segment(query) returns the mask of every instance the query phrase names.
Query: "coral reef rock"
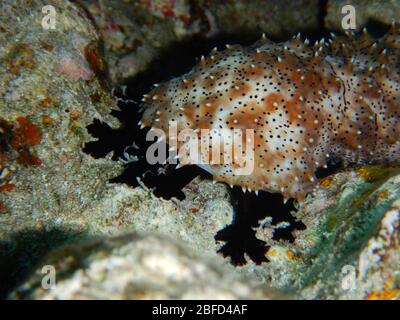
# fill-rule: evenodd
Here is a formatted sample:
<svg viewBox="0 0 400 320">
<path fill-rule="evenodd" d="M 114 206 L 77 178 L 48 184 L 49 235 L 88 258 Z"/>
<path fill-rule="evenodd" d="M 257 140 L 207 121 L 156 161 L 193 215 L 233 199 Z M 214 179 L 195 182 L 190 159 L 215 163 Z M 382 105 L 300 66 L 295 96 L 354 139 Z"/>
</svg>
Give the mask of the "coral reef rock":
<svg viewBox="0 0 400 320">
<path fill-rule="evenodd" d="M 231 1 L 210 1 L 206 0 L 192 1 L 187 0 L 167 1 L 162 0 L 134 1 L 105 0 L 100 2 L 94 1 L 77 1 L 85 8 L 92 18 L 104 41 L 105 53 L 105 58 L 110 68 L 110 76 L 114 83 L 118 83 L 125 79 L 145 70 L 155 60 L 172 45 L 180 41 L 184 41 L 192 37 L 210 38 L 223 34 L 249 34 L 258 35 L 263 31 L 274 37 L 284 37 L 299 31 L 315 29 L 318 25 L 319 0 L 315 0 L 289 1 L 291 0 L 269 1 L 257 0 L 249 1 L 245 0 Z"/>
<path fill-rule="evenodd" d="M 43 277 L 42 268 L 38 269 L 30 281 L 19 288 L 12 294 L 11 298 L 42 299 L 246 299 L 262 299 L 279 298 L 284 296 L 271 292 L 252 281 L 245 281 L 236 274 L 211 260 L 198 257 L 191 253 L 191 249 L 183 247 L 161 236 L 132 234 L 112 238 L 94 241 L 76 246 L 67 246 L 52 253 L 42 264 L 47 265 L 52 265 L 57 267 L 56 286 L 52 289 L 43 289 L 42 282 Z"/>
<path fill-rule="evenodd" d="M 267 218 L 256 231 L 257 237 L 271 246 L 266 254 L 270 262 L 257 265 L 250 261 L 244 266 L 235 268 L 217 252 L 221 245 L 215 241 L 214 235 L 232 221 L 233 211 L 227 185 L 197 178 L 183 189 L 186 197 L 183 201 L 158 199 L 146 188 L 131 188 L 125 184 L 109 183 L 109 179 L 121 174 L 124 164 L 108 154 L 98 160 L 82 151 L 83 145 L 93 139 L 87 128 L 96 118 L 116 129 L 121 124 L 109 113 L 118 106 L 111 87 L 143 70 L 172 43 L 194 35 L 212 37 L 219 32 L 238 33 L 244 29 L 258 37 L 263 30 L 275 38 L 303 30 L 315 30 L 319 22 L 319 1 L 174 1 L 174 8 L 162 6 L 163 1 L 51 1 L 56 11 L 56 29 L 42 28 L 45 0 L 20 1 L 2 0 L 0 6 L 0 297 L 21 298 L 237 298 L 399 299 L 399 225 L 400 173 L 397 167 L 367 166 L 345 170 L 319 181 L 315 195 L 308 197 L 295 214 L 308 228 L 295 233 L 295 242 L 274 240 L 274 233 L 285 228 L 286 224 L 273 225 Z M 41 286 L 43 264 L 53 264 L 56 272 L 57 289 L 46 290 Z M 387 21 L 396 14 L 397 2 L 384 3 L 381 8 L 391 8 Z M 333 4 L 331 0 L 328 7 L 328 15 Z M 380 15 L 376 9 L 371 17 Z"/>
<path fill-rule="evenodd" d="M 343 18 L 351 12 L 345 6 L 351 5 L 354 9 L 356 26 L 356 30 L 347 30 L 350 31 L 360 31 L 368 22 L 385 24 L 383 25 L 389 25 L 394 21 L 400 22 L 400 1 L 372 0 L 328 0 L 326 6 L 325 26 L 331 30 L 343 31 L 342 24 Z M 344 9 L 342 13 L 342 8 Z"/>
</svg>

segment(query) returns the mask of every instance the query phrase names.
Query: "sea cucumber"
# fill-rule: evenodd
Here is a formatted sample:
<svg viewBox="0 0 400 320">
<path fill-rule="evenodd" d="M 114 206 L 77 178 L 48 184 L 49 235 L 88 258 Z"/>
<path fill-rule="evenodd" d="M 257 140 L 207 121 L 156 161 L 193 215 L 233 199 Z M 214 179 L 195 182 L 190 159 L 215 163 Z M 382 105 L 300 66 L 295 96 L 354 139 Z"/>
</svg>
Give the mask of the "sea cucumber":
<svg viewBox="0 0 400 320">
<path fill-rule="evenodd" d="M 168 124 L 171 119 L 177 121 L 178 129 L 254 129 L 254 171 L 248 175 L 234 175 L 230 164 L 208 165 L 207 170 L 212 173 L 214 180 L 241 187 L 245 190 L 276 192 L 281 193 L 285 199 L 294 198 L 300 202 L 317 186 L 316 169 L 326 167 L 329 161 L 351 164 L 380 163 L 395 163 L 399 161 L 400 109 L 400 56 L 398 50 L 400 43 L 398 26 L 394 24 L 385 36 L 375 41 L 365 30 L 359 35 L 347 33 L 342 36 L 331 35 L 328 40 L 322 39 L 311 46 L 298 35 L 286 42 L 276 44 L 264 37 L 251 46 L 229 45 L 222 52 L 215 49 L 206 57 L 202 57 L 196 66 L 187 74 L 158 85 L 143 98 L 141 126 L 162 129 L 168 137 Z"/>
</svg>

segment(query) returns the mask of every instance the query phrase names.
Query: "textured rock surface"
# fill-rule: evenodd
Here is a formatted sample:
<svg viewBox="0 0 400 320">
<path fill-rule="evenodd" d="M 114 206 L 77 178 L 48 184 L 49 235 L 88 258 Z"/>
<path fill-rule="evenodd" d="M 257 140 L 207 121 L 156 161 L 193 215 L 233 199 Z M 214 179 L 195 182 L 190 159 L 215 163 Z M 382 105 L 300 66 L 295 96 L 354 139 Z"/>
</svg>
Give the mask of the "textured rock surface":
<svg viewBox="0 0 400 320">
<path fill-rule="evenodd" d="M 41 285 L 43 274 L 39 268 L 29 282 L 14 292 L 12 298 L 39 299 L 245 299 L 257 299 L 282 298 L 283 296 L 269 291 L 264 287 L 259 285 L 254 281 L 242 279 L 236 274 L 212 260 L 194 255 L 191 249 L 185 248 L 171 240 L 156 236 L 143 236 L 135 234 L 95 241 L 79 246 L 70 246 L 59 250 L 50 255 L 43 263 L 56 266 L 57 270 L 57 285 L 55 289 L 44 290 Z"/>
<path fill-rule="evenodd" d="M 153 236 L 139 237 L 133 236 L 123 237 L 118 240 L 101 240 L 94 246 L 91 240 L 82 245 L 58 249 L 45 260 L 39 263 L 35 274 L 14 293 L 12 297 L 37 298 L 103 298 L 107 296 L 115 298 L 138 298 L 134 289 L 131 293 L 123 289 L 114 290 L 108 283 L 113 282 L 137 284 L 138 279 L 149 281 L 149 274 L 126 280 L 120 280 L 118 269 L 111 268 L 106 282 L 95 277 L 97 265 L 115 265 L 114 260 L 120 262 L 125 274 L 131 272 L 136 274 L 136 268 L 142 269 L 144 265 L 120 258 L 128 256 L 136 260 L 137 251 L 143 250 L 155 263 L 164 259 L 167 254 L 170 263 L 181 265 L 183 259 L 193 260 L 189 253 L 195 250 L 197 257 L 194 263 L 186 266 L 191 275 L 188 281 L 197 283 L 195 272 L 200 264 L 208 264 L 209 259 L 224 269 L 227 277 L 234 277 L 233 273 L 240 273 L 246 286 L 258 283 L 266 288 L 276 288 L 262 294 L 255 290 L 250 296 L 245 289 L 220 295 L 221 283 L 212 276 L 206 280 L 210 296 L 218 298 L 226 297 L 271 298 L 344 299 L 399 299 L 399 287 L 400 177 L 398 168 L 370 166 L 342 172 L 322 180 L 317 195 L 309 198 L 296 214 L 307 226 L 306 230 L 298 232 L 295 243 L 273 241 L 272 236 L 275 227 L 266 225 L 257 232 L 257 236 L 272 245 L 267 254 L 270 262 L 258 266 L 251 262 L 246 265 L 236 269 L 216 255 L 212 232 L 208 237 L 207 218 L 196 219 L 196 223 L 188 222 L 188 213 L 180 210 L 166 210 L 150 219 L 134 225 L 138 230 L 155 231 L 169 234 L 175 241 Z M 174 282 L 169 284 L 172 291 L 159 287 L 153 290 L 149 283 L 141 287 L 142 298 L 177 298 L 206 298 L 206 291 L 187 289 L 186 294 L 175 295 L 186 284 Z M 41 289 L 41 267 L 48 264 L 54 265 L 60 277 L 60 285 L 54 292 Z M 169 266 L 163 271 L 158 270 L 150 278 L 159 283 L 166 281 L 164 272 L 175 270 Z M 105 257 L 101 253 L 110 247 L 126 247 L 122 253 L 114 250 Z M 176 254 L 176 240 L 186 248 Z M 128 204 L 130 197 L 124 192 L 120 192 Z M 209 208 L 216 204 L 215 199 L 204 206 Z M 106 292 L 104 297 L 97 294 L 99 288 Z M 200 184 L 203 190 L 208 188 L 203 180 Z M 89 266 L 82 273 L 82 265 Z M 188 195 L 194 190 L 185 189 Z M 288 294 L 279 294 L 282 289 Z M 187 199 L 188 204 L 194 199 Z M 207 232 L 202 234 L 200 228 Z"/>
<path fill-rule="evenodd" d="M 387 1 L 385 0 L 376 0 L 372 1 L 368 0 L 331 0 L 327 2 L 327 13 L 325 19 L 325 24 L 328 29 L 342 31 L 342 18 L 345 16 L 342 13 L 342 8 L 346 5 L 351 5 L 355 8 L 356 16 L 356 30 L 360 30 L 365 26 L 367 22 L 376 22 L 389 25 L 394 21 L 400 21 L 400 2 L 396 0 Z"/>
<path fill-rule="evenodd" d="M 52 3 L 58 10 L 56 30 L 44 30 L 41 25 L 41 8 L 47 3 L 43 1 L 26 2 L 24 7 L 11 2 L 2 2 L 0 28 L 0 53 L 1 65 L 6 67 L 0 69 L 0 115 L 1 121 L 0 178 L 0 270 L 1 294 L 5 293 L 17 282 L 21 280 L 36 261 L 50 249 L 63 243 L 100 234 L 110 234 L 135 229 L 147 229 L 179 234 L 185 239 L 193 238 L 192 231 L 201 234 L 204 239 L 209 239 L 231 219 L 231 209 L 223 186 L 218 197 L 197 196 L 187 197 L 194 200 L 181 203 L 156 199 L 151 193 L 140 188 L 132 189 L 125 185 L 111 185 L 107 181 L 121 172 L 122 164 L 110 160 L 110 156 L 97 160 L 82 152 L 83 144 L 92 139 L 85 128 L 97 118 L 117 128 L 119 123 L 110 115 L 110 111 L 117 106 L 106 84 L 105 73 L 105 64 L 101 54 L 100 37 L 83 11 L 69 2 L 61 1 Z M 194 246 L 211 251 L 215 254 L 216 244 L 210 241 L 205 244 L 198 239 Z M 193 230 L 186 226 L 195 224 Z M 205 186 L 212 185 L 205 181 Z"/>
<path fill-rule="evenodd" d="M 18 4 L 12 1 L 2 1 L 0 8 L 1 13 L 0 26 L 0 116 L 2 123 L 2 147 L 0 151 L 0 165 L 7 174 L 0 180 L 0 185 L 9 187 L 0 189 L 0 202 L 3 209 L 0 215 L 0 263 L 2 291 L 24 272 L 30 267 L 30 263 L 45 250 L 85 231 L 89 219 L 83 213 L 95 199 L 101 196 L 107 187 L 106 181 L 121 170 L 119 165 L 107 159 L 95 161 L 81 151 L 82 144 L 91 137 L 86 133 L 86 126 L 96 118 L 118 125 L 109 114 L 110 110 L 116 106 L 108 92 L 103 75 L 105 67 L 98 44 L 100 40 L 96 31 L 82 10 L 68 2 L 62 1 L 53 2 L 61 13 L 57 16 L 57 26 L 55 30 L 44 30 L 41 25 L 42 15 L 41 10 L 47 1 L 28 1 Z"/>
<path fill-rule="evenodd" d="M 319 4 L 317 0 L 285 1 L 249 1 L 245 0 L 233 1 L 217 1 L 201 0 L 197 1 L 181 0 L 174 1 L 168 0 L 149 0 L 143 1 L 129 0 L 125 1 L 113 0 L 99 1 L 79 1 L 88 11 L 103 38 L 105 46 L 105 57 L 110 67 L 110 75 L 114 83 L 119 82 L 142 71 L 164 51 L 176 42 L 184 40 L 194 36 L 200 36 L 209 38 L 222 33 L 227 33 L 237 35 L 241 33 L 258 34 L 268 32 L 269 36 L 278 38 L 288 36 L 303 30 L 311 30 L 318 27 Z"/>
<path fill-rule="evenodd" d="M 156 5 L 148 8 L 141 1 L 85 2 L 85 7 L 94 20 L 87 19 L 85 11 L 66 1 L 52 1 L 57 9 L 57 26 L 54 31 L 41 28 L 42 8 L 46 1 L 26 1 L 21 6 L 7 0 L 0 4 L 0 236 L 0 295 L 4 296 L 25 278 L 39 260 L 51 249 L 76 240 L 83 240 L 86 244 L 53 252 L 49 259 L 60 262 L 59 291 L 47 292 L 40 290 L 40 275 L 32 274 L 12 297 L 54 297 L 99 298 L 99 288 L 110 291 L 110 298 L 177 297 L 206 297 L 259 298 L 282 297 L 260 288 L 250 292 L 256 282 L 265 287 L 289 289 L 295 297 L 320 298 L 398 298 L 399 292 L 399 175 L 398 169 L 369 167 L 343 171 L 320 182 L 321 188 L 314 197 L 308 199 L 297 215 L 307 226 L 307 230 L 296 233 L 296 243 L 274 241 L 272 236 L 276 228 L 266 220 L 256 235 L 272 246 L 267 254 L 271 262 L 257 266 L 251 262 L 240 268 L 234 268 L 215 252 L 220 248 L 214 239 L 215 233 L 232 220 L 232 208 L 226 186 L 197 178 L 184 189 L 187 199 L 166 201 L 154 197 L 149 190 L 106 182 L 122 172 L 122 163 L 111 161 L 111 155 L 97 160 L 82 152 L 83 144 L 92 139 L 85 128 L 97 118 L 116 128 L 120 125 L 109 113 L 117 105 L 111 94 L 112 82 L 108 81 L 107 75 L 116 82 L 144 70 L 158 54 L 172 42 L 194 34 L 212 35 L 216 30 L 236 32 L 227 12 L 236 13 L 238 28 L 253 32 L 266 31 L 275 36 L 311 28 L 317 23 L 316 1 L 311 1 L 304 7 L 306 19 L 291 18 L 282 3 L 258 8 L 256 2 L 238 1 L 227 2 L 227 11 L 223 11 L 220 2 L 196 1 L 178 1 L 173 11 L 191 16 L 188 23 Z M 143 269 L 144 263 L 132 264 L 123 258 L 125 252 L 131 258 L 142 253 L 156 266 L 165 259 L 180 270 L 185 267 L 190 276 L 185 280 L 177 279 L 162 268 L 155 271 L 160 278 L 148 279 L 154 274 Z M 92 241 L 91 237 L 110 236 L 133 230 L 167 234 L 173 241 L 155 236 L 132 236 Z M 356 273 L 356 290 L 343 290 L 343 266 L 354 266 Z M 124 270 L 123 276 L 141 268 L 143 278 L 118 278 L 118 270 Z M 121 269 L 112 270 L 108 278 L 102 263 L 121 263 Z M 72 262 L 87 262 L 84 268 L 68 263 L 68 249 L 78 254 Z M 114 288 L 109 283 L 115 279 L 126 285 L 124 293 Z M 236 273 L 242 274 L 235 287 L 227 286 Z M 199 268 L 205 272 L 200 277 L 207 286 L 201 286 L 197 280 Z M 172 289 L 155 287 L 157 279 Z M 275 12 L 270 20 L 264 19 L 267 12 Z M 92 273 L 89 278 L 81 272 L 85 268 Z M 183 291 L 185 283 L 193 283 L 193 287 Z M 126 10 L 129 5 L 138 6 L 136 10 Z M 237 14 L 257 11 L 257 15 Z M 224 281 L 218 284 L 221 271 Z M 130 242 L 141 244 L 136 249 Z M 146 283 L 143 291 L 138 283 Z M 176 242 L 184 243 L 183 249 Z"/>
</svg>

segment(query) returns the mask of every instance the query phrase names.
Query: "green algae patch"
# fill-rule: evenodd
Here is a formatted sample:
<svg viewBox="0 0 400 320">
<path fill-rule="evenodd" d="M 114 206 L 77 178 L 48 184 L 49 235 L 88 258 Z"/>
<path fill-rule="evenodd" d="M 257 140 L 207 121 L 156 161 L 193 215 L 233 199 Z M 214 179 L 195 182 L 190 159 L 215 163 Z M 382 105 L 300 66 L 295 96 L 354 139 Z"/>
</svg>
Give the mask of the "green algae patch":
<svg viewBox="0 0 400 320">
<path fill-rule="evenodd" d="M 300 281 L 302 288 L 311 285 L 317 281 L 338 282 L 331 277 L 336 277 L 344 265 L 350 264 L 374 232 L 383 215 L 395 200 L 400 198 L 400 185 L 392 182 L 390 178 L 400 173 L 400 168 L 391 166 L 367 166 L 357 171 L 358 176 L 362 172 L 362 181 L 350 182 L 337 197 L 337 203 L 326 211 L 320 224 L 310 231 L 316 236 L 317 241 L 305 255 L 305 265 Z M 324 289 L 329 291 L 329 285 Z"/>
</svg>

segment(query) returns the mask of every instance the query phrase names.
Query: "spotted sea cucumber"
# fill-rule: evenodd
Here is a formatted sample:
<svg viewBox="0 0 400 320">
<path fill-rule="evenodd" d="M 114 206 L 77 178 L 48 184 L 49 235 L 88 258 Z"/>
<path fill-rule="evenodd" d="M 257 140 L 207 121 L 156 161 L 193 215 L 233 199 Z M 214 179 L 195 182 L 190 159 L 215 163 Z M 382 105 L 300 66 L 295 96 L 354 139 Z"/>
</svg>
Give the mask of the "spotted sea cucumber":
<svg viewBox="0 0 400 320">
<path fill-rule="evenodd" d="M 141 126 L 162 129 L 168 137 L 168 124 L 170 120 L 177 121 L 178 129 L 254 129 L 254 169 L 250 175 L 235 175 L 230 164 L 208 165 L 207 170 L 212 173 L 214 180 L 240 186 L 244 189 L 256 191 L 261 190 L 281 193 L 285 199 L 292 198 L 302 201 L 308 193 L 313 191 L 317 183 L 315 173 L 319 167 L 326 167 L 329 159 L 347 164 L 382 163 L 398 163 L 400 152 L 399 136 L 400 132 L 400 56 L 398 52 L 400 45 L 399 28 L 394 24 L 385 36 L 375 41 L 366 31 L 359 35 L 348 34 L 341 36 L 331 35 L 328 40 L 323 39 L 311 45 L 299 35 L 286 42 L 276 44 L 264 37 L 251 46 L 229 45 L 222 52 L 215 49 L 206 57 L 202 57 L 196 66 L 188 73 L 157 86 L 143 98 Z"/>
</svg>

